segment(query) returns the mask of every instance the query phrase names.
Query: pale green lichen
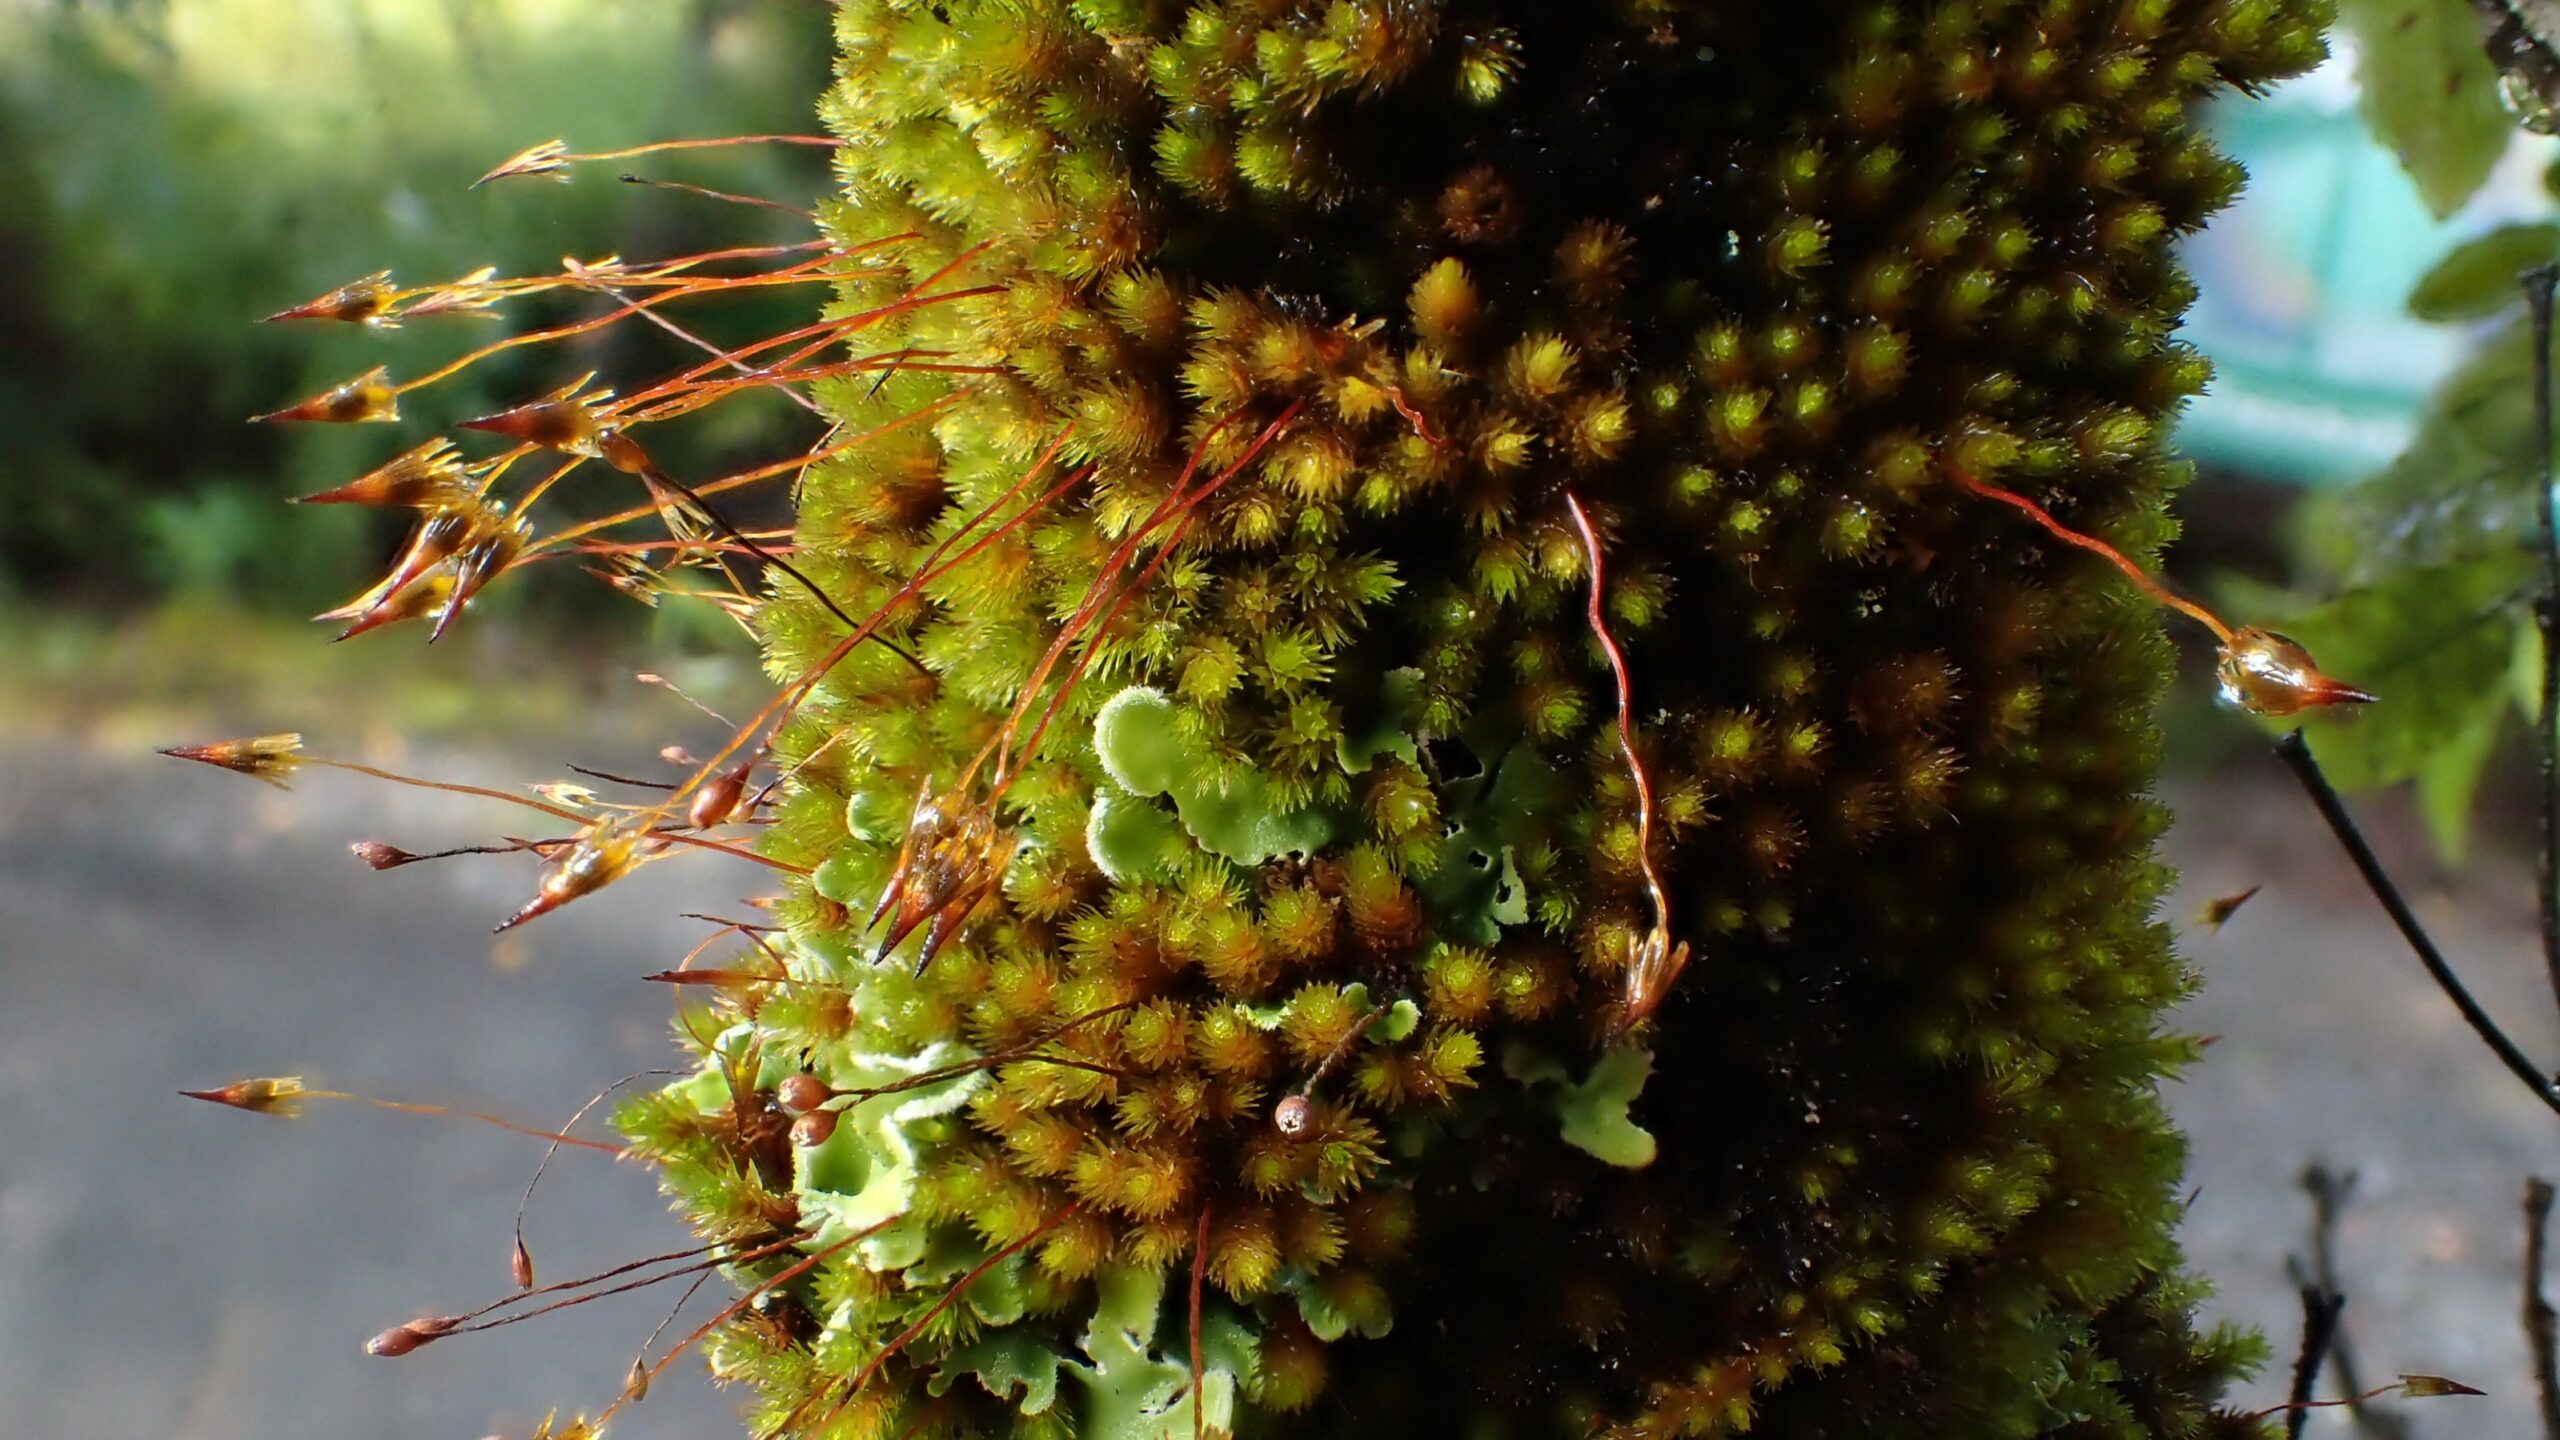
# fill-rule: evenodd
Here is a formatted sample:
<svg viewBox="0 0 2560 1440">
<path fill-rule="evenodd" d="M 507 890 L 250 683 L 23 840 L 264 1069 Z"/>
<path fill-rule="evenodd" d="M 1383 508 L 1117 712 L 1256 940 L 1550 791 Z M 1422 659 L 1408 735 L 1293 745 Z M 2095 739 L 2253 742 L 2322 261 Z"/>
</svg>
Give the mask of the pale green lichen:
<svg viewBox="0 0 2560 1440">
<path fill-rule="evenodd" d="M 1657 1138 L 1631 1119 L 1631 1112 L 1653 1070 L 1653 1055 L 1642 1047 L 1622 1045 L 1607 1049 L 1578 1082 L 1563 1063 L 1520 1045 L 1506 1049 L 1501 1067 L 1506 1075 L 1529 1088 L 1535 1102 L 1547 1107 L 1558 1121 L 1558 1133 L 1566 1143 L 1610 1165 L 1630 1169 L 1651 1165 L 1657 1154 Z"/>
<path fill-rule="evenodd" d="M 1178 706 L 1161 691 L 1137 685 L 1123 690 L 1102 706 L 1094 721 L 1094 749 L 1099 762 L 1123 794 L 1098 793 L 1087 831 L 1095 861 L 1116 877 L 1160 875 L 1168 865 L 1163 828 L 1135 818 L 1136 806 L 1117 802 L 1169 796 L 1182 829 L 1202 850 L 1238 865 L 1253 866 L 1282 855 L 1309 855 L 1322 848 L 1339 827 L 1318 807 L 1285 808 L 1269 777 L 1251 766 L 1213 767 L 1205 746 L 1186 731 Z"/>
</svg>

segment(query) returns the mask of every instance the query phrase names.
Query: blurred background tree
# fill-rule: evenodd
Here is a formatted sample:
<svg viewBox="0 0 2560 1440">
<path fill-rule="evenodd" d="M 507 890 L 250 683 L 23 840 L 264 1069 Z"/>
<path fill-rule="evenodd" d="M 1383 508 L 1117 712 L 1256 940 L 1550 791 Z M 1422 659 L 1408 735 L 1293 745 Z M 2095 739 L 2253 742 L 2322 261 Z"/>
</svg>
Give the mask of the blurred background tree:
<svg viewBox="0 0 2560 1440">
<path fill-rule="evenodd" d="M 827 68 L 827 6 L 762 0 L 138 0 L 53 4 L 0 0 L 0 335 L 0 433 L 10 436 L 0 486 L 0 591 L 51 610 L 235 597 L 259 609 L 308 611 L 356 589 L 396 537 L 383 516 L 284 507 L 278 500 L 341 482 L 389 455 L 393 437 L 372 427 L 269 429 L 240 422 L 381 362 L 408 374 L 516 328 L 558 321 L 574 305 L 511 307 L 507 320 L 447 316 L 386 337 L 256 325 L 262 316 L 385 266 L 410 283 L 451 278 L 487 263 L 507 274 L 552 267 L 561 255 L 644 257 L 797 235 L 786 217 L 618 183 L 607 166 L 571 185 L 469 186 L 489 165 L 550 134 L 593 148 L 668 137 L 804 130 Z M 818 191 L 824 161 L 793 146 L 723 153 L 697 174 L 683 156 L 653 158 L 651 174 L 791 198 Z M 429 398 L 456 417 L 498 408 L 561 382 L 557 359 L 491 364 Z M 749 404 L 686 436 L 694 464 L 749 446 L 771 413 Z M 723 307 L 743 334 L 807 302 L 779 291 L 765 305 Z M 614 347 L 665 343 L 642 326 L 605 332 Z M 554 586 L 549 593 L 610 597 L 597 586 Z"/>
</svg>

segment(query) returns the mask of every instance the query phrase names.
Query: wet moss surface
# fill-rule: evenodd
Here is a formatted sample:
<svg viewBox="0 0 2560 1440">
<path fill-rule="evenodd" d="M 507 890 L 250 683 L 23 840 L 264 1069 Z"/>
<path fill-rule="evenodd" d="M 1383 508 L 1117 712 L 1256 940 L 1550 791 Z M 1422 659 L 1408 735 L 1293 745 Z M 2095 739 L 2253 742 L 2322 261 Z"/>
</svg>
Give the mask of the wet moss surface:
<svg viewBox="0 0 2560 1440">
<path fill-rule="evenodd" d="M 622 1117 L 699 1227 L 739 1239 L 810 1227 L 824 1260 L 716 1345 L 715 1366 L 757 1386 L 766 1428 L 825 1435 L 2243 1435 L 2254 1423 L 2214 1408 L 2249 1345 L 2196 1334 L 2174 1239 L 2181 1154 L 2154 1087 L 2192 1048 L 2159 1027 L 2190 981 L 2158 924 L 2151 712 L 2170 654 L 2155 613 L 2103 569 L 1948 479 L 1957 464 L 2140 556 L 2172 534 L 2162 420 L 2208 373 L 2171 332 L 2191 293 L 2168 251 L 2240 184 L 2187 118 L 2203 96 L 2298 71 L 2321 53 L 2317 6 L 2261 0 L 1797 5 L 847 1 L 830 120 L 844 192 L 823 218 L 848 243 L 911 231 L 844 282 L 840 311 L 982 285 L 889 325 L 912 367 L 835 382 L 821 397 L 850 431 L 937 409 L 813 469 L 801 494 L 799 561 L 849 608 L 884 603 L 921 565 L 998 536 L 901 607 L 890 630 L 923 664 L 865 645 L 832 666 L 787 730 L 770 855 L 816 872 L 781 905 L 791 984 L 697 1026 L 704 1071 Z M 760 617 L 776 676 L 821 668 L 844 626 L 788 589 Z M 1628 1024 L 1627 969 L 1653 926 L 1648 857 L 1689 960 L 1653 1013 Z M 1612 668 L 1583 612 L 1593 557 L 1568 522 L 1568 495 L 1597 518 L 1607 625 L 1626 657 L 1639 771 L 1620 750 Z M 773 1091 L 805 1072 L 838 1096 L 824 1144 L 793 1145 Z M 885 890 L 914 935 L 866 925 Z"/>
</svg>

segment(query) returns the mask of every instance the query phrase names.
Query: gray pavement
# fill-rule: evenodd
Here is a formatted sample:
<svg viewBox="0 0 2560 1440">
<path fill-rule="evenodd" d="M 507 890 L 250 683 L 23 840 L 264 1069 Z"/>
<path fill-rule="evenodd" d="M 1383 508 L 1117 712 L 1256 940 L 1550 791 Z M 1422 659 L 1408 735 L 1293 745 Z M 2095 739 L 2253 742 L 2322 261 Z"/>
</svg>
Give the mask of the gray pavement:
<svg viewBox="0 0 2560 1440">
<path fill-rule="evenodd" d="M 493 946 L 486 928 L 530 893 L 531 865 L 510 858 L 367 873 L 344 853 L 346 840 L 377 837 L 417 848 L 484 838 L 489 810 L 318 773 L 290 793 L 145 754 L 119 736 L 113 745 L 17 741 L 0 761 L 0 1440 L 456 1440 L 524 1432 L 551 1406 L 593 1408 L 610 1398 L 662 1300 L 622 1300 L 386 1362 L 360 1353 L 363 1337 L 396 1321 L 493 1297 L 507 1287 L 507 1221 L 538 1145 L 478 1127 L 324 1104 L 292 1124 L 223 1112 L 174 1094 L 246 1074 L 303 1071 L 316 1084 L 478 1106 L 555 1124 L 606 1079 L 664 1061 L 667 999 L 630 978 L 673 961 L 701 930 L 671 917 L 758 889 L 757 878 L 711 856 L 651 867 L 607 902 L 573 906 Z M 2368 1373 L 2444 1372 L 2494 1393 L 2407 1408 L 2418 1435 L 2532 1436 L 2530 1386 L 2517 1310 L 2518 1189 L 2530 1169 L 2560 1175 L 2560 1127 L 2496 1068 L 2414 966 L 2271 759 L 2171 787 L 2183 816 L 2168 849 L 2189 876 L 2164 918 L 2180 925 L 2207 896 L 2267 885 L 2222 933 L 2187 938 L 2207 986 L 2182 1023 L 2221 1037 L 2170 1100 L 2195 1140 L 2190 1250 L 2221 1288 L 2215 1312 L 2268 1330 L 2279 1362 L 2246 1393 L 2274 1400 L 2297 1323 L 2284 1257 L 2302 1248 L 2307 1210 L 2295 1177 L 2310 1159 L 2360 1171 L 2359 1195 L 2336 1235 L 2351 1337 Z M 2560 1057 L 2560 1021 L 2540 983 L 2530 928 L 2530 872 L 2515 853 L 2488 848 L 2452 885 L 2415 885 L 2440 937 L 2533 1052 Z M 564 1153 L 528 1226 L 543 1275 L 557 1278 L 685 1243 L 645 1172 L 586 1153 Z M 665 1381 L 615 1429 L 622 1438 L 734 1435 L 733 1402 L 696 1376 Z M 417 766 L 501 785 L 570 756 L 506 764 L 441 755 Z M 2410 877 L 2429 873 L 2397 806 L 2360 800 Z M 2352 1433 L 2335 1413 L 2314 1418 L 2311 1436 Z"/>
<path fill-rule="evenodd" d="M 175 1094 L 249 1074 L 304 1072 L 315 1085 L 472 1106 L 557 1125 L 606 1080 L 666 1061 L 668 999 L 630 977 L 671 963 L 703 928 L 669 920 L 676 911 L 722 905 L 747 881 L 718 856 L 643 869 L 614 903 L 570 907 L 494 946 L 488 928 L 530 895 L 535 869 L 517 856 L 370 873 L 346 854 L 347 840 L 375 836 L 420 849 L 486 839 L 493 807 L 313 773 L 292 794 L 181 761 L 42 745 L 15 751 L 0 781 L 0 1436 L 8 1440 L 467 1440 L 496 1431 L 520 1438 L 550 1409 L 604 1404 L 673 1293 L 633 1296 L 385 1361 L 360 1352 L 366 1335 L 422 1313 L 460 1309 L 508 1290 L 509 1219 L 541 1144 L 474 1125 L 323 1103 L 292 1123 L 220 1110 Z M 587 1151 L 563 1151 L 527 1225 L 542 1275 L 563 1278 L 687 1243 L 645 1171 Z M 615 1431 L 622 1436 L 735 1435 L 732 1398 L 673 1372 Z M 445 777 L 510 783 L 502 769 L 445 756 L 416 763 Z"/>
<path fill-rule="evenodd" d="M 2305 1164 L 2317 1161 L 2359 1177 L 2334 1238 L 2347 1334 L 2368 1384 L 2406 1372 L 2445 1374 L 2492 1392 L 2487 1399 L 2444 1399 L 2390 1407 L 2411 1434 L 2436 1437 L 2539 1437 L 2521 1310 L 2522 1185 L 2530 1172 L 2560 1181 L 2560 1124 L 2500 1066 L 2426 977 L 2276 760 L 2264 753 L 2165 792 L 2180 817 L 2165 848 L 2185 878 L 2163 918 L 2184 927 L 2209 898 L 2266 885 L 2217 935 L 2190 931 L 2183 944 L 2205 987 L 2179 1018 L 2187 1031 L 2220 1037 L 2168 1099 L 2191 1141 L 2191 1181 L 2198 1191 L 2183 1234 L 2195 1264 L 2219 1289 L 2212 1313 L 2264 1330 L 2276 1352 L 2268 1372 L 2244 1394 L 2276 1402 L 2299 1335 L 2299 1302 L 2284 1262 L 2308 1251 L 2309 1203 L 2297 1185 Z M 2388 795 L 2351 800 L 2371 839 L 2475 994 L 2527 1052 L 2560 1064 L 2560 1023 L 2534 936 L 2533 881 L 2525 816 L 2484 816 L 2471 858 L 2450 878 L 2437 869 L 2405 803 Z M 2314 1415 L 2308 1436 L 2355 1434 L 2342 1413 Z"/>
</svg>

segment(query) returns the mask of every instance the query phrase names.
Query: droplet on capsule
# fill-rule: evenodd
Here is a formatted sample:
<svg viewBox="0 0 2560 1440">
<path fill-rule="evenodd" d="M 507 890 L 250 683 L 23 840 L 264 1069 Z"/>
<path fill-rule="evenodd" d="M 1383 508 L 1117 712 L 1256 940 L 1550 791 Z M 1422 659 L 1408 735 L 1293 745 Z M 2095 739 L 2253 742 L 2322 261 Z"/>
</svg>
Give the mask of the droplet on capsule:
<svg viewBox="0 0 2560 1440">
<path fill-rule="evenodd" d="M 2254 627 L 2240 627 L 2222 647 L 2217 673 L 2219 698 L 2226 704 L 2255 716 L 2284 717 L 2315 707 L 2372 703 L 2377 696 L 2322 674 L 2305 647 L 2288 636 Z"/>
</svg>

